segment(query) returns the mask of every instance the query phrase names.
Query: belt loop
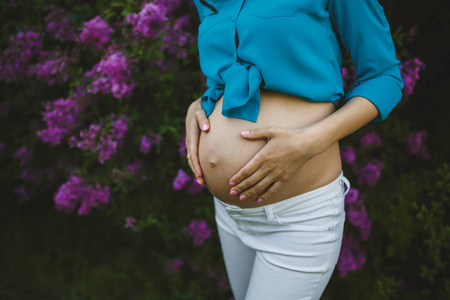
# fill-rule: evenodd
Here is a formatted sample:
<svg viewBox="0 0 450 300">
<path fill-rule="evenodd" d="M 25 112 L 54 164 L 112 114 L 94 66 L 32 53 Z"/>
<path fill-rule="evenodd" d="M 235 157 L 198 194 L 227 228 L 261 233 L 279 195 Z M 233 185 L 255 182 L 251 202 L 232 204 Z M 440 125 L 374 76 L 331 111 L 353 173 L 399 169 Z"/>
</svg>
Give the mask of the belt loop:
<svg viewBox="0 0 450 300">
<path fill-rule="evenodd" d="M 272 207 L 271 205 L 267 205 L 263 207 L 265 208 L 264 209 L 266 213 L 267 219 L 269 223 L 274 223 L 274 216 L 272 211 Z"/>
<path fill-rule="evenodd" d="M 347 188 L 344 193 L 344 197 L 349 191 L 351 186 L 349 181 L 346 177 L 342 175 L 341 177 L 341 181 L 340 183 L 344 185 L 343 189 L 344 188 L 345 190 L 345 186 L 348 186 L 347 187 Z"/>
</svg>

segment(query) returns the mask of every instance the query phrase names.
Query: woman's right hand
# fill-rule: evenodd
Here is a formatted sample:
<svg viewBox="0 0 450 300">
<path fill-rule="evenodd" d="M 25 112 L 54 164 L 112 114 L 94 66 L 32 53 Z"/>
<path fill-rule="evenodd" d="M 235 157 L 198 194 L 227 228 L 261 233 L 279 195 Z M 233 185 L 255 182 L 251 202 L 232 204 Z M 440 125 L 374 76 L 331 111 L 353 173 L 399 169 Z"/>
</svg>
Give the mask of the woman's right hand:
<svg viewBox="0 0 450 300">
<path fill-rule="evenodd" d="M 197 179 L 198 184 L 203 184 L 204 182 L 202 171 L 199 162 L 198 154 L 198 150 L 200 135 L 201 130 L 205 132 L 209 131 L 210 127 L 209 121 L 204 110 L 201 105 L 201 97 L 192 103 L 188 109 L 185 122 L 186 126 L 186 137 L 185 144 L 186 142 L 188 162 L 190 167 L 194 174 Z"/>
</svg>

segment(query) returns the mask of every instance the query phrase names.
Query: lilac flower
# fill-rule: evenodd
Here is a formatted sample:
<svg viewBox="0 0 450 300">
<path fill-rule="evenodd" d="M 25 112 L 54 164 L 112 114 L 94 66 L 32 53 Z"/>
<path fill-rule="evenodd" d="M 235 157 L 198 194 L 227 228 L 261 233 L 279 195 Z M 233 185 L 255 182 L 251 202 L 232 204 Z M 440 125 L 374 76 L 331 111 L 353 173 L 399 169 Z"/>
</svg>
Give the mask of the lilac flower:
<svg viewBox="0 0 450 300">
<path fill-rule="evenodd" d="M 23 181 L 30 181 L 32 182 L 36 180 L 37 178 L 37 171 L 29 167 L 25 167 L 22 171 L 20 177 Z"/>
<path fill-rule="evenodd" d="M 367 252 L 358 241 L 352 234 L 343 236 L 342 245 L 340 253 L 338 262 L 337 264 L 340 275 L 343 277 L 347 276 L 348 271 L 359 270 L 366 261 Z"/>
<path fill-rule="evenodd" d="M 31 197 L 29 193 L 27 191 L 24 185 L 20 185 L 14 188 L 14 193 L 18 196 L 19 196 L 18 202 L 21 204 L 25 203 L 29 201 L 30 201 Z"/>
<path fill-rule="evenodd" d="M 188 184 L 191 180 L 191 178 L 181 169 L 179 169 L 177 174 L 173 182 L 173 189 L 176 190 L 180 190 Z"/>
<path fill-rule="evenodd" d="M 191 45 L 196 39 L 187 31 L 190 27 L 189 16 L 186 15 L 177 19 L 171 24 L 164 29 L 165 33 L 163 39 L 163 43 L 161 49 L 166 51 L 170 54 L 181 59 L 186 58 L 187 54 L 185 50 L 186 46 Z"/>
<path fill-rule="evenodd" d="M 342 68 L 341 72 L 341 76 L 343 81 L 343 84 L 344 88 L 348 88 L 349 89 L 353 87 L 355 79 L 355 70 L 353 66 L 349 67 L 351 68 Z"/>
<path fill-rule="evenodd" d="M 109 186 L 101 187 L 100 184 L 92 185 L 85 184 L 81 178 L 75 175 L 71 175 L 68 181 L 60 186 L 54 198 L 56 209 L 69 213 L 72 212 L 79 204 L 78 215 L 88 215 L 93 207 L 102 208 L 108 203 L 110 197 Z"/>
<path fill-rule="evenodd" d="M 184 233 L 192 238 L 195 246 L 199 246 L 203 244 L 206 239 L 210 237 L 211 231 L 206 222 L 202 220 L 203 221 L 192 220 L 190 224 L 182 229 Z"/>
<path fill-rule="evenodd" d="M 358 177 L 357 182 L 360 185 L 364 184 L 368 184 L 369 186 L 373 186 L 376 184 L 380 177 L 380 170 L 383 168 L 384 164 L 374 159 L 372 162 L 370 162 L 365 166 L 359 169 L 357 172 Z"/>
<path fill-rule="evenodd" d="M 181 269 L 184 264 L 183 260 L 179 258 L 175 258 L 166 266 L 165 270 L 166 274 L 173 275 L 179 274 L 181 273 Z"/>
<path fill-rule="evenodd" d="M 43 141 L 49 143 L 53 146 L 55 146 L 59 144 L 65 133 L 67 133 L 69 129 L 75 126 L 79 115 L 81 110 L 79 108 L 77 102 L 71 99 L 65 99 L 61 98 L 57 100 L 52 102 L 48 102 L 44 105 L 46 110 L 43 114 L 43 119 L 47 124 L 47 128 L 41 130 L 37 132 L 37 136 Z"/>
<path fill-rule="evenodd" d="M 28 76 L 33 75 L 32 61 L 39 60 L 40 56 L 46 52 L 42 50 L 43 46 L 43 42 L 40 33 L 31 30 L 24 32 L 20 32 L 15 36 L 10 37 L 8 48 L 2 52 L 4 53 L 0 58 L 0 80 L 4 80 L 5 82 L 9 82 Z"/>
<path fill-rule="evenodd" d="M 30 163 L 31 160 L 33 156 L 33 153 L 25 146 L 23 146 L 15 152 L 14 156 L 20 160 L 20 165 L 23 166 L 29 163 Z"/>
<path fill-rule="evenodd" d="M 68 78 L 68 73 L 69 63 L 76 61 L 76 57 L 69 58 L 63 54 L 58 53 L 49 53 L 42 55 L 41 62 L 39 62 L 35 65 L 30 68 L 30 72 L 34 73 L 38 80 L 44 81 L 50 85 L 54 85 L 56 83 L 60 83 L 67 82 Z"/>
<path fill-rule="evenodd" d="M 406 141 L 406 145 L 407 151 L 410 155 L 412 155 L 420 157 L 424 159 L 428 159 L 430 155 L 429 154 L 426 143 L 427 135 L 427 131 L 425 130 L 420 130 L 422 131 L 413 132 L 409 135 Z"/>
<path fill-rule="evenodd" d="M 107 54 L 95 67 L 89 74 L 95 74 L 91 87 L 87 89 L 89 93 L 97 94 L 98 92 L 107 93 L 111 92 L 116 98 L 124 97 L 129 98 L 135 86 L 135 83 L 131 81 L 131 71 L 129 67 L 128 59 L 119 50 L 110 54 Z M 95 73 L 98 73 L 98 77 Z"/>
<path fill-rule="evenodd" d="M 425 69 L 426 65 L 418 58 L 414 58 L 414 59 L 403 62 L 400 67 L 401 76 L 404 82 L 403 94 L 404 98 L 409 97 L 413 92 L 414 88 L 416 84 L 419 79 L 419 72 Z"/>
<path fill-rule="evenodd" d="M 350 223 L 359 229 L 361 239 L 367 241 L 371 233 L 371 229 L 372 225 L 371 221 L 368 216 L 366 209 L 362 201 L 357 201 L 357 202 L 346 204 L 346 214 Z"/>
<path fill-rule="evenodd" d="M 98 159 L 101 164 L 102 164 L 118 151 L 116 150 L 123 144 L 123 140 L 127 127 L 125 123 L 128 118 L 123 116 L 116 120 L 111 119 L 115 116 L 113 115 L 108 119 L 108 123 L 113 123 L 111 133 L 106 132 L 102 127 L 103 121 L 101 120 L 100 124 L 91 124 L 88 130 L 82 130 L 80 133 L 81 140 L 77 140 L 75 136 L 69 137 L 69 144 L 71 148 L 77 147 L 83 150 L 89 150 L 99 154 Z"/>
<path fill-rule="evenodd" d="M 161 141 L 161 136 L 153 132 L 150 132 L 148 136 L 146 135 L 142 136 L 141 139 L 140 152 L 144 154 L 148 154 L 150 151 L 153 144 L 157 144 L 159 145 Z"/>
<path fill-rule="evenodd" d="M 95 18 L 89 21 L 84 23 L 82 32 L 79 37 L 79 42 L 86 44 L 91 44 L 96 48 L 100 50 L 109 42 L 110 35 L 114 30 L 108 26 L 108 25 L 100 16 L 96 16 Z"/>
<path fill-rule="evenodd" d="M 186 189 L 186 193 L 190 195 L 192 195 L 198 192 L 204 188 L 206 186 L 203 184 L 199 185 L 195 176 L 191 176 L 190 180 L 187 185 Z"/>
<path fill-rule="evenodd" d="M 46 26 L 46 31 L 61 42 L 67 40 L 75 40 L 76 36 L 71 25 L 67 19 L 67 15 L 65 10 L 61 8 L 52 8 L 45 18 Z"/>
<path fill-rule="evenodd" d="M 179 152 L 181 156 L 186 156 L 187 154 L 187 147 L 185 142 L 186 136 L 186 134 L 184 134 L 181 139 L 181 140 L 178 145 L 179 145 Z"/>
<path fill-rule="evenodd" d="M 125 219 L 125 223 L 124 228 L 131 228 L 133 232 L 134 232 L 138 231 L 138 227 L 137 229 L 135 222 L 136 224 L 136 219 L 130 216 L 127 216 Z"/>
<path fill-rule="evenodd" d="M 180 1 L 181 0 L 157 0 L 153 2 L 157 3 L 156 4 L 165 6 L 167 13 L 165 14 L 169 15 L 173 14 L 175 10 L 179 8 L 181 4 Z"/>
<path fill-rule="evenodd" d="M 358 200 L 359 194 L 359 190 L 355 188 L 350 188 L 346 196 L 345 197 L 345 202 L 346 204 L 350 204 L 354 203 Z"/>
<path fill-rule="evenodd" d="M 356 157 L 356 152 L 349 146 L 343 146 L 342 148 L 341 146 L 340 154 L 342 161 L 352 165 L 353 164 L 354 164 Z"/>
<path fill-rule="evenodd" d="M 137 159 L 130 164 L 126 166 L 126 169 L 130 174 L 135 175 L 137 171 L 143 167 L 143 163 L 142 160 Z"/>
<path fill-rule="evenodd" d="M 155 39 L 158 35 L 158 29 L 160 28 L 161 24 L 165 23 L 168 19 L 166 15 L 167 13 L 167 7 L 159 3 L 151 3 L 144 3 L 142 9 L 139 13 L 132 13 L 126 16 L 125 21 L 133 26 L 133 35 L 137 37 L 143 37 L 151 39 Z"/>
<path fill-rule="evenodd" d="M 374 132 L 368 132 L 361 137 L 361 145 L 363 148 L 367 147 L 371 145 L 376 146 L 380 146 L 381 144 L 381 138 Z"/>
<path fill-rule="evenodd" d="M 0 156 L 3 155 L 6 147 L 6 144 L 5 143 L 0 141 Z"/>
</svg>

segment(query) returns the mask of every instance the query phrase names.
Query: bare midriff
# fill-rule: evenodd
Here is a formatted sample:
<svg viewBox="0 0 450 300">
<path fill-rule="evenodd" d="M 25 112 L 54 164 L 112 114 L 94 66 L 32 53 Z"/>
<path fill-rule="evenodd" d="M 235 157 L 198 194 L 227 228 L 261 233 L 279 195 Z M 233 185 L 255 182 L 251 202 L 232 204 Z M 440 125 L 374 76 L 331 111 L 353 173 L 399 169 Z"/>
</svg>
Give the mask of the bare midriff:
<svg viewBox="0 0 450 300">
<path fill-rule="evenodd" d="M 215 109 L 209 117 L 210 127 L 209 132 L 201 132 L 199 144 L 199 158 L 206 187 L 212 195 L 224 202 L 244 208 L 256 207 L 277 202 L 314 190 L 331 182 L 339 176 L 342 168 L 338 142 L 334 143 L 324 151 L 308 160 L 284 183 L 279 191 L 272 197 L 261 202 L 257 202 L 259 194 L 239 201 L 239 194 L 230 196 L 229 180 L 256 155 L 266 144 L 267 140 L 246 140 L 240 135 L 241 131 L 273 126 L 296 129 L 306 127 L 323 119 L 335 111 L 335 106 L 332 102 L 319 103 L 309 102 L 299 97 L 275 91 L 261 89 L 261 98 L 259 115 L 256 123 L 240 119 L 226 117 L 221 114 L 223 95 L 216 103 Z"/>
</svg>

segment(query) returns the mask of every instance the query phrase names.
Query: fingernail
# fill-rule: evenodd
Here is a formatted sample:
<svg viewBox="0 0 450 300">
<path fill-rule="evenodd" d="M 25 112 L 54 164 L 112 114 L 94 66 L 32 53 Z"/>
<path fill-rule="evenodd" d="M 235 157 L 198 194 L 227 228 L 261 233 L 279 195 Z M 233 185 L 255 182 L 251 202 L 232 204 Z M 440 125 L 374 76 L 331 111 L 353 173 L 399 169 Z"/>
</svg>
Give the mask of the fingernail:
<svg viewBox="0 0 450 300">
<path fill-rule="evenodd" d="M 196 180 L 199 185 L 203 184 L 202 183 L 201 180 L 197 178 Z"/>
<path fill-rule="evenodd" d="M 207 125 L 206 123 L 202 125 L 202 130 L 207 130 L 209 128 L 208 123 Z"/>
<path fill-rule="evenodd" d="M 261 203 L 263 200 L 264 199 L 260 198 L 256 201 L 259 203 Z"/>
<path fill-rule="evenodd" d="M 235 184 L 235 182 L 229 182 L 229 186 L 234 186 Z"/>
<path fill-rule="evenodd" d="M 230 193 L 230 195 L 235 195 L 238 193 L 234 190 L 231 190 Z"/>
<path fill-rule="evenodd" d="M 248 136 L 249 135 L 249 131 L 242 131 L 241 134 L 243 136 Z"/>
<path fill-rule="evenodd" d="M 246 196 L 242 194 L 239 198 L 239 200 L 243 200 L 247 197 Z"/>
</svg>

